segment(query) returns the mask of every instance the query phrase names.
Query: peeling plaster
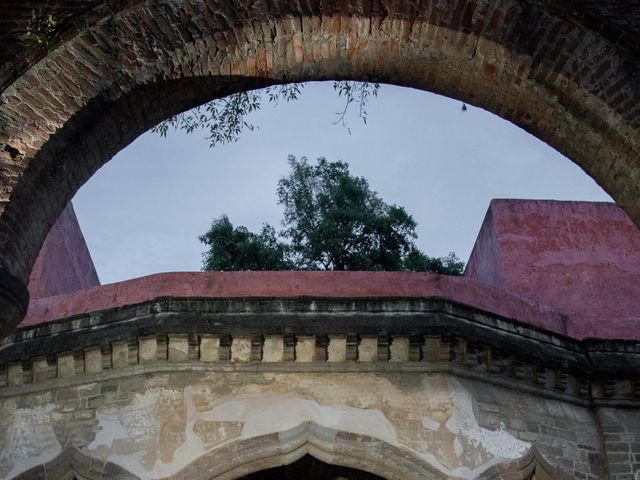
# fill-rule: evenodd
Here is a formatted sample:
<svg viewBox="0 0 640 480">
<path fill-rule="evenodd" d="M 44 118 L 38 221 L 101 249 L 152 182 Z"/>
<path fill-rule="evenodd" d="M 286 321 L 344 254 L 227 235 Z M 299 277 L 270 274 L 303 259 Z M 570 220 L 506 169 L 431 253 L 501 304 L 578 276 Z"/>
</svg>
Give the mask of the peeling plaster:
<svg viewBox="0 0 640 480">
<path fill-rule="evenodd" d="M 455 469 L 451 472 L 452 475 L 470 479 L 478 475 L 491 466 L 506 460 L 512 460 L 522 457 L 530 448 L 531 444 L 518 439 L 505 430 L 503 425 L 499 430 L 494 431 L 481 427 L 478 423 L 473 408 L 473 399 L 470 392 L 456 378 L 449 378 L 448 382 L 453 394 L 454 415 L 447 421 L 446 425 L 449 430 L 457 435 L 454 441 L 454 449 L 456 456 L 460 457 L 464 454 L 475 451 L 479 462 L 481 458 L 480 452 L 484 451 L 490 456 L 490 460 L 475 467 L 463 467 Z"/>
<path fill-rule="evenodd" d="M 454 441 L 454 452 L 457 457 L 460 457 L 463 453 L 464 449 L 458 438 L 457 437 Z"/>
<path fill-rule="evenodd" d="M 202 415 L 205 419 L 213 421 L 231 420 L 244 423 L 241 439 L 251 438 L 276 432 L 286 431 L 296 427 L 305 422 L 313 422 L 322 427 L 365 435 L 372 436 L 391 444 L 398 444 L 396 429 L 380 410 L 356 408 L 342 405 L 333 405 L 323 406 L 312 400 L 279 396 L 271 396 L 259 394 L 241 396 L 219 405 L 212 410 Z"/>
<path fill-rule="evenodd" d="M 410 451 L 445 474 L 454 477 L 471 479 L 497 463 L 518 458 L 525 454 L 530 444 L 517 439 L 503 429 L 493 431 L 480 427 L 474 413 L 472 394 L 458 380 L 432 376 L 422 377 L 423 387 L 408 395 L 402 393 L 387 379 L 375 378 L 376 384 L 354 401 L 352 389 L 362 388 L 357 383 L 366 379 L 343 376 L 333 377 L 328 388 L 325 377 L 284 375 L 275 374 L 267 385 L 251 382 L 236 386 L 234 394 L 216 398 L 217 384 L 199 384 L 176 390 L 154 387 L 136 395 L 127 408 L 112 408 L 97 412 L 100 431 L 88 447 L 89 453 L 124 467 L 144 480 L 167 478 L 202 456 L 228 443 L 292 429 L 308 421 L 325 428 L 374 437 L 391 445 Z M 300 388 L 313 394 L 315 398 L 300 397 Z M 164 448 L 169 453 L 163 458 L 158 452 Z M 202 428 L 208 429 L 209 437 L 202 436 Z M 328 398 L 334 399 L 337 403 L 323 404 Z M 161 432 L 171 432 L 170 440 Z M 133 440 L 124 446 L 120 442 Z"/>
<path fill-rule="evenodd" d="M 191 387 L 185 387 L 184 392 L 184 402 L 186 409 L 185 441 L 175 450 L 171 462 L 156 461 L 152 469 L 145 468 L 142 462 L 144 452 L 110 455 L 108 460 L 121 466 L 144 479 L 158 479 L 172 475 L 212 449 L 207 447 L 200 437 L 194 432 L 194 426 L 198 420 L 208 422 L 237 422 L 243 424 L 242 433 L 238 436 L 227 436 L 216 448 L 232 441 L 251 438 L 275 432 L 286 431 L 306 422 L 313 422 L 327 428 L 374 436 L 391 444 L 398 444 L 395 429 L 384 415 L 379 410 L 367 410 L 338 405 L 322 406 L 315 401 L 297 398 L 259 394 L 244 394 L 222 403 L 210 410 L 199 413 L 194 406 Z M 113 447 L 114 441 L 128 439 L 132 434 L 138 438 L 142 435 L 130 431 L 130 424 L 125 427 L 126 421 L 117 417 L 141 418 L 135 413 L 136 409 L 146 410 L 149 405 L 157 405 L 161 403 L 159 397 L 163 393 L 158 388 L 138 395 L 132 405 L 126 409 L 132 414 L 119 414 L 117 410 L 109 413 L 98 413 L 97 417 L 101 431 L 87 448 L 92 452 L 102 447 Z M 144 426 L 147 435 L 155 429 Z M 148 420 L 157 422 L 157 417 L 150 416 Z M 224 437 L 224 424 L 219 428 Z M 138 422 L 138 427 L 143 426 Z"/>
<path fill-rule="evenodd" d="M 440 422 L 438 422 L 426 416 L 422 416 L 422 425 L 423 427 L 435 432 L 436 431 L 440 428 Z"/>
<path fill-rule="evenodd" d="M 37 465 L 50 461 L 61 453 L 62 447 L 55 434 L 53 427 L 54 422 L 59 421 L 60 415 L 54 411 L 55 407 L 51 403 L 46 405 L 23 408 L 10 409 L 5 407 L 3 415 L 9 415 L 8 426 L 3 433 L 2 446 L 0 453 L 0 474 L 5 478 L 11 478 Z"/>
</svg>

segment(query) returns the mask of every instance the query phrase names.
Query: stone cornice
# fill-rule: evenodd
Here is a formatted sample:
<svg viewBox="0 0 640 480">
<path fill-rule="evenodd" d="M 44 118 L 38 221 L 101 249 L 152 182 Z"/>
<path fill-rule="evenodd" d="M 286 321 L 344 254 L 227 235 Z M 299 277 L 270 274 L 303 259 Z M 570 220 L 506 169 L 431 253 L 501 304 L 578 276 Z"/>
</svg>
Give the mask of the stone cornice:
<svg viewBox="0 0 640 480">
<path fill-rule="evenodd" d="M 583 405 L 640 406 L 640 342 L 628 341 L 576 340 L 440 299 L 368 298 L 355 299 L 335 298 L 250 298 L 216 299 L 163 297 L 150 302 L 98 312 L 21 329 L 0 346 L 1 397 L 9 396 L 126 376 L 168 371 L 387 372 L 413 372 L 448 373 Z"/>
</svg>

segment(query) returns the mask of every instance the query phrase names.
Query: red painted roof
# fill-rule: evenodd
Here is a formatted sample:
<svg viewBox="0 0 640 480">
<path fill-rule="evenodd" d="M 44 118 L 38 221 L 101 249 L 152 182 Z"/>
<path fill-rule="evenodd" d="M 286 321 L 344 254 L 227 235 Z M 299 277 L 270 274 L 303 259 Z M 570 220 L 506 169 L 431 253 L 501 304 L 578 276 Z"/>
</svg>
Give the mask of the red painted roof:
<svg viewBox="0 0 640 480">
<path fill-rule="evenodd" d="M 28 288 L 31 298 L 41 298 L 75 291 L 98 285 L 100 284 L 95 267 L 76 217 L 72 204 L 69 203 L 49 232 L 34 265 L 30 276 Z"/>
<path fill-rule="evenodd" d="M 290 297 L 361 298 L 385 297 L 422 298 L 432 297 L 443 298 L 560 333 L 566 333 L 565 318 L 547 306 L 512 294 L 469 278 L 425 273 L 395 272 L 317 272 L 297 271 L 257 272 L 177 272 L 157 274 L 53 297 L 32 300 L 26 317 L 20 326 L 27 326 L 70 316 L 122 306 L 135 304 L 166 296 L 181 297 L 235 298 L 252 297 Z"/>
<path fill-rule="evenodd" d="M 640 339 L 640 232 L 618 206 L 606 203 L 512 200 L 493 200 L 489 208 L 467 267 L 465 278 L 423 273 L 391 272 L 182 272 L 158 274 L 45 298 L 33 298 L 21 327 L 81 314 L 144 302 L 163 296 L 228 298 L 251 297 L 317 297 L 358 298 L 373 297 L 442 298 L 575 338 L 595 337 L 606 338 Z"/>
<path fill-rule="evenodd" d="M 617 205 L 610 203 L 525 200 L 492 200 L 464 275 L 508 291 L 549 305 L 569 318 L 568 334 L 573 337 L 640 338 L 640 231 Z"/>
</svg>

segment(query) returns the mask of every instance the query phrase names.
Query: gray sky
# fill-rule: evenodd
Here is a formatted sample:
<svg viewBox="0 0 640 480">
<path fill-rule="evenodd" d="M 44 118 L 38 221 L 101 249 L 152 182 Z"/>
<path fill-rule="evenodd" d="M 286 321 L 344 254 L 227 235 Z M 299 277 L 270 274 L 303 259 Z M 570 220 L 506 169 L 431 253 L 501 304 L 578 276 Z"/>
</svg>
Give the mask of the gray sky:
<svg viewBox="0 0 640 480">
<path fill-rule="evenodd" d="M 282 210 L 276 203 L 276 183 L 288 170 L 286 160 L 289 154 L 315 159 L 319 156 L 349 162 L 353 175 L 364 176 L 386 202 L 404 206 L 418 223 L 418 246 L 430 256 L 442 256 L 453 250 L 466 262 L 491 198 L 521 198 L 608 201 L 612 200 L 581 169 L 547 145 L 508 122 L 474 106 L 462 113 L 460 102 L 426 92 L 383 85 L 378 98 L 371 100 L 367 126 L 355 117 L 347 119 L 352 132 L 332 124 L 344 104 L 333 91 L 331 82 L 308 84 L 297 102 L 265 105 L 249 119 L 259 127 L 258 131 L 244 133 L 237 143 L 211 148 L 201 134 L 170 133 L 166 139 L 148 131 L 116 156 L 81 188 L 73 202 L 102 284 L 159 272 L 200 270 L 203 247 L 196 238 L 208 229 L 212 219 L 227 213 L 235 226 L 244 225 L 255 232 L 266 221 L 279 228 Z"/>
</svg>

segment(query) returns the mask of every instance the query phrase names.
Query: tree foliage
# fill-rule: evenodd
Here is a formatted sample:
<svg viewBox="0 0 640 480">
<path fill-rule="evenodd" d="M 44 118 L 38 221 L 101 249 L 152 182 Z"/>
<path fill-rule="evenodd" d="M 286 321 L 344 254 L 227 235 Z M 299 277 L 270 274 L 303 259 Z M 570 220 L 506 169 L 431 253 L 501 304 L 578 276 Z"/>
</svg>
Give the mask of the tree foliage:
<svg viewBox="0 0 640 480">
<path fill-rule="evenodd" d="M 203 270 L 208 271 L 274 270 L 292 270 L 295 266 L 286 256 L 287 250 L 286 246 L 277 240 L 275 230 L 272 226 L 265 224 L 259 234 L 252 233 L 242 226 L 235 228 L 227 216 L 223 215 L 213 221 L 210 230 L 198 238 L 209 248 L 203 255 Z"/>
<path fill-rule="evenodd" d="M 291 155 L 288 160 L 291 168 L 290 174 L 279 181 L 277 191 L 278 201 L 284 208 L 283 230 L 280 234 L 284 241 L 279 241 L 273 227 L 265 224 L 260 234 L 251 233 L 244 227 L 234 228 L 226 215 L 214 220 L 211 229 L 199 239 L 210 248 L 204 255 L 203 270 L 358 270 L 427 271 L 457 275 L 463 274 L 464 263 L 452 253 L 442 258 L 429 257 L 414 245 L 416 222 L 403 207 L 387 204 L 369 186 L 367 179 L 350 175 L 348 163 L 342 162 L 330 162 L 321 157 L 313 166 L 303 156 L 299 161 Z"/>
<path fill-rule="evenodd" d="M 46 11 L 46 9 L 41 8 L 32 10 L 31 17 L 26 29 L 26 36 L 31 40 L 45 49 L 48 49 L 49 43 L 54 36 L 56 31 L 57 23 L 52 13 Z"/>
<path fill-rule="evenodd" d="M 299 160 L 289 156 L 290 176 L 279 181 L 277 193 L 279 202 L 284 206 L 283 236 L 291 241 L 291 250 L 298 266 L 305 269 L 344 270 L 401 270 L 404 257 L 412 248 L 416 224 L 413 218 L 401 207 L 386 204 L 369 186 L 367 179 L 350 175 L 348 164 L 344 162 L 329 162 L 323 158 L 318 159 L 317 165 L 311 165 L 304 157 Z"/>
<path fill-rule="evenodd" d="M 405 259 L 403 269 L 407 271 L 418 272 L 433 272 L 451 275 L 463 275 L 465 264 L 454 252 L 450 252 L 446 257 L 430 257 L 419 250 L 414 248 L 409 253 Z"/>
<path fill-rule="evenodd" d="M 248 116 L 253 112 L 260 110 L 265 100 L 269 103 L 276 105 L 281 101 L 288 102 L 298 99 L 304 87 L 304 83 L 293 83 L 281 85 L 271 86 L 261 90 L 241 92 L 219 99 L 213 100 L 195 108 L 171 117 L 165 120 L 151 130 L 163 136 L 167 136 L 169 130 L 179 130 L 189 133 L 205 129 L 211 147 L 237 141 L 245 130 L 252 131 L 259 128 L 248 120 Z M 344 101 L 344 107 L 342 111 L 336 113 L 337 119 L 333 124 L 339 124 L 349 129 L 346 119 L 348 113 L 352 107 L 356 107 L 356 116 L 366 123 L 368 115 L 367 106 L 371 97 L 376 97 L 380 88 L 378 83 L 347 81 L 333 81 L 333 88 Z"/>
</svg>

